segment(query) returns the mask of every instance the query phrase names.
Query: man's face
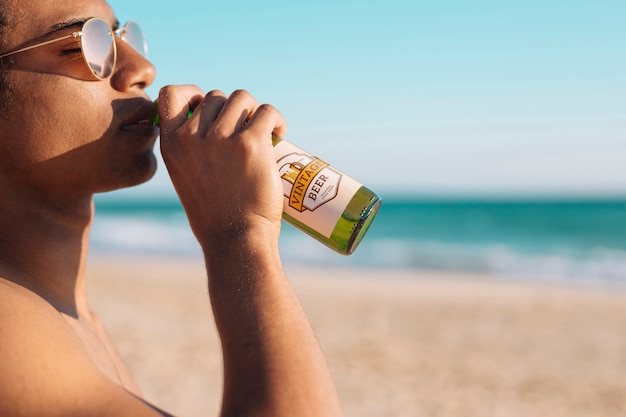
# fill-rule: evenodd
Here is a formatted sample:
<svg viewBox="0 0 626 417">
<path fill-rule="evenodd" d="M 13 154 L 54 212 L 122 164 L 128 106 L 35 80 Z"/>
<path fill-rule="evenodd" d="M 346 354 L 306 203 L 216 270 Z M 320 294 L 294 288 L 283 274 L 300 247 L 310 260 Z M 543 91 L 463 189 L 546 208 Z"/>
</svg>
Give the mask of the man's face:
<svg viewBox="0 0 626 417">
<path fill-rule="evenodd" d="M 106 80 L 96 80 L 85 64 L 76 40 L 71 38 L 14 55 L 15 64 L 8 76 L 14 88 L 12 92 L 12 106 L 0 118 L 0 185 L 9 183 L 71 195 L 89 194 L 137 184 L 149 179 L 157 168 L 153 148 L 158 131 L 146 122 L 152 105 L 143 90 L 154 81 L 155 68 L 128 45 L 116 38 L 117 50 L 117 64 L 112 76 Z M 5 34 L 7 51 L 67 35 L 80 29 L 80 25 L 51 33 L 51 29 L 63 22 L 99 17 L 115 28 L 116 18 L 105 0 L 65 0 L 61 2 L 50 0 L 8 0 L 7 4 L 15 17 Z"/>
</svg>

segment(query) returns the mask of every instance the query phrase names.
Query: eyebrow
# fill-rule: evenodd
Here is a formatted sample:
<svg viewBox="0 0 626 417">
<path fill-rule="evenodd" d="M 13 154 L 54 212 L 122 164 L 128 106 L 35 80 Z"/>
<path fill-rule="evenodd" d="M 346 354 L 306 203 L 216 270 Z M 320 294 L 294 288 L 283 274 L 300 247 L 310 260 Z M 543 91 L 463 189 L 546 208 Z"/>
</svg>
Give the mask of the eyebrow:
<svg viewBox="0 0 626 417">
<path fill-rule="evenodd" d="M 94 17 L 89 17 L 85 18 L 77 18 L 58 23 L 51 26 L 49 31 L 40 37 L 47 37 L 52 35 L 60 31 L 63 31 L 70 28 L 77 29 L 81 29 L 85 22 L 89 20 Z M 116 19 L 113 25 L 112 30 L 114 31 L 118 29 L 119 25 L 119 21 Z"/>
<path fill-rule="evenodd" d="M 42 38 L 51 36 L 61 31 L 72 28 L 76 29 L 80 29 L 82 26 L 89 18 L 77 18 L 55 24 L 51 26 L 49 30 L 44 34 L 40 37 Z"/>
</svg>

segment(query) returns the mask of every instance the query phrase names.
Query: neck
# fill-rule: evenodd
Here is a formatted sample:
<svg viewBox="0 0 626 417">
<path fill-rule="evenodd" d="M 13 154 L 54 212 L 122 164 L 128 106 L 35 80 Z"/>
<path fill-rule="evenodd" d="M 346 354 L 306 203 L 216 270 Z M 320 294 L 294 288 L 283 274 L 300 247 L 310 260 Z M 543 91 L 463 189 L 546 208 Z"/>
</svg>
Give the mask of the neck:
<svg viewBox="0 0 626 417">
<path fill-rule="evenodd" d="M 6 187 L 3 191 L 3 201 L 0 201 L 0 228 L 3 232 L 0 236 L 0 277 L 14 282 L 36 293 L 63 313 L 76 317 L 87 313 L 85 286 L 85 266 L 87 255 L 89 228 L 93 219 L 94 212 L 92 195 L 77 197 L 52 197 L 22 189 L 10 191 Z"/>
</svg>

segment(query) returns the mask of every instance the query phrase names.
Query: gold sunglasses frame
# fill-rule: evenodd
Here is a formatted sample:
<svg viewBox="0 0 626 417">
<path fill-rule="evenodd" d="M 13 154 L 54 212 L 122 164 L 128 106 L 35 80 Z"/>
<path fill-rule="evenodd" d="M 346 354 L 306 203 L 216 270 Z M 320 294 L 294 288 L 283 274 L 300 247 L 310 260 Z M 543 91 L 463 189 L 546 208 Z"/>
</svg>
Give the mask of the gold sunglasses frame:
<svg viewBox="0 0 626 417">
<path fill-rule="evenodd" d="M 115 68 L 117 57 L 117 49 L 115 40 L 115 36 L 119 37 L 121 40 L 125 41 L 125 32 L 126 34 L 128 24 L 134 23 L 139 29 L 142 36 L 142 47 L 143 51 L 139 51 L 133 45 L 133 49 L 140 53 L 143 57 L 147 57 L 147 47 L 145 37 L 139 25 L 133 21 L 129 21 L 122 27 L 114 31 L 113 31 L 108 23 L 102 19 L 98 18 L 91 18 L 83 23 L 83 27 L 91 21 L 98 20 L 104 22 L 109 28 L 108 34 L 112 36 L 112 46 L 114 55 L 112 68 Z M 0 59 L 37 48 L 71 38 L 78 38 L 84 36 L 84 32 L 82 28 L 80 31 L 76 31 L 71 34 L 25 47 L 12 51 L 0 54 Z M 80 49 L 84 60 L 91 73 L 97 78 L 101 80 L 107 79 L 113 73 L 113 69 L 107 77 L 101 77 L 93 70 L 86 57 L 83 48 Z"/>
</svg>

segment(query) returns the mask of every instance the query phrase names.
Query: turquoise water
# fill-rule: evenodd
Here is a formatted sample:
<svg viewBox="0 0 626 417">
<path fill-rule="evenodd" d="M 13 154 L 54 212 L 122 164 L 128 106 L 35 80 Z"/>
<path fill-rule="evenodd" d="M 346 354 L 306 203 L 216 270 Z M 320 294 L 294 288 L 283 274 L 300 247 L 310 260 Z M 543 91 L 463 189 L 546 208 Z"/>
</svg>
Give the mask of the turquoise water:
<svg viewBox="0 0 626 417">
<path fill-rule="evenodd" d="M 284 262 L 324 265 L 350 265 L 486 272 L 509 278 L 526 278 L 626 284 L 626 200 L 490 201 L 383 198 L 383 205 L 369 232 L 355 253 L 348 257 L 336 254 L 285 223 L 280 243 Z M 199 247 L 190 231 L 181 206 L 174 198 L 149 201 L 123 201 L 106 198 L 97 198 L 97 215 L 92 234 L 92 248 L 96 251 L 165 254 L 184 256 L 200 256 Z"/>
</svg>

